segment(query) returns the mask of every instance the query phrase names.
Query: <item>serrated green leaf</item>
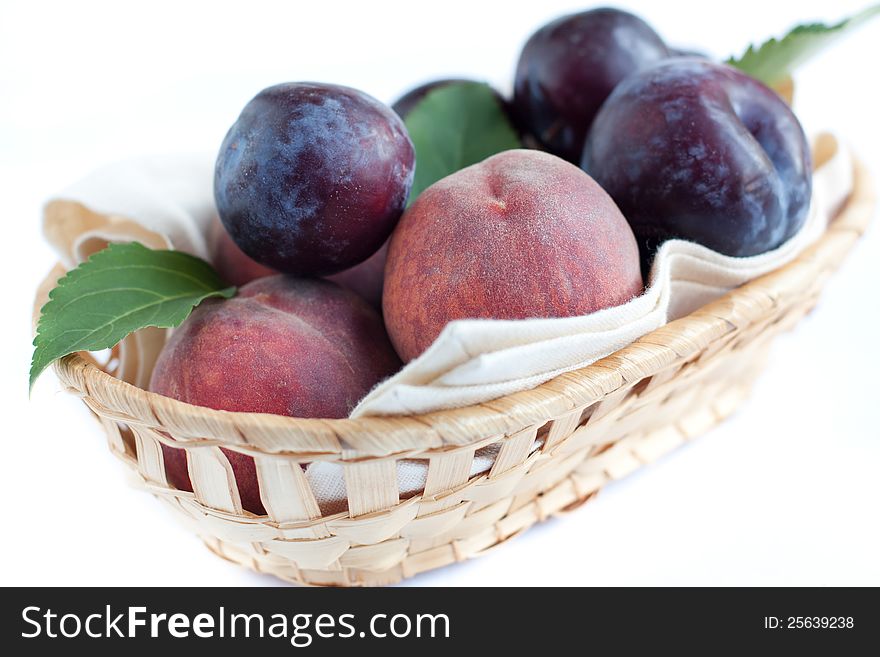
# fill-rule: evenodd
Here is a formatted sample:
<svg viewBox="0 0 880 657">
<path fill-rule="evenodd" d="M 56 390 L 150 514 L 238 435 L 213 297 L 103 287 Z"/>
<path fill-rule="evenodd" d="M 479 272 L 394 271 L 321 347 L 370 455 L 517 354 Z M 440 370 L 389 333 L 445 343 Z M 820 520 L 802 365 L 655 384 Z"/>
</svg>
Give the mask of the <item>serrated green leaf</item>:
<svg viewBox="0 0 880 657">
<path fill-rule="evenodd" d="M 435 182 L 461 169 L 479 162 L 501 151 L 520 148 L 521 144 L 496 95 L 487 84 L 472 82 L 458 82 L 445 85 L 427 94 L 407 116 L 405 122 L 416 151 L 416 171 L 409 199 L 410 204 L 426 188 Z"/>
<path fill-rule="evenodd" d="M 771 38 L 758 47 L 750 46 L 741 57 L 729 59 L 727 63 L 771 86 L 780 82 L 788 76 L 799 66 L 851 29 L 880 14 L 880 5 L 875 5 L 854 16 L 833 25 L 818 23 L 798 25 L 781 39 Z"/>
<path fill-rule="evenodd" d="M 49 300 L 41 309 L 30 372 L 30 386 L 54 360 L 78 351 L 94 351 L 113 347 L 131 332 L 150 326 L 168 328 L 179 325 L 202 300 L 211 297 L 232 297 L 236 289 L 227 285 L 206 261 L 182 252 L 170 250 L 151 250 L 138 243 L 110 245 L 65 275 L 49 294 Z"/>
</svg>

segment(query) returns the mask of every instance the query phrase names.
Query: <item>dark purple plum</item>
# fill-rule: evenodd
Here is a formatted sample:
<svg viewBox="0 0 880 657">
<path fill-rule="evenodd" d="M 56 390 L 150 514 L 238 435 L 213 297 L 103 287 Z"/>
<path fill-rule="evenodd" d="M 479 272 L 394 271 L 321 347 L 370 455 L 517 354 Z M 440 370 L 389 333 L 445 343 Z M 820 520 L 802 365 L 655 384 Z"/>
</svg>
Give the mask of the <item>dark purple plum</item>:
<svg viewBox="0 0 880 657">
<path fill-rule="evenodd" d="M 219 215 L 230 236 L 244 252 L 259 263 L 282 272 L 300 275 L 325 275 L 339 272 L 365 260 L 378 250 L 387 239 L 405 207 L 414 171 L 414 149 L 401 119 L 391 109 L 362 92 L 342 86 L 313 83 L 286 83 L 267 88 L 249 102 L 226 136 L 216 162 L 214 188 Z"/>
<path fill-rule="evenodd" d="M 644 21 L 629 13 L 614 9 L 601 8 L 559 18 L 541 28 L 531 36 L 523 48 L 517 67 L 514 86 L 513 109 L 518 125 L 536 139 L 542 148 L 571 162 L 579 162 L 587 132 L 599 108 L 618 83 L 627 76 L 669 57 L 671 53 L 663 41 Z"/>
<path fill-rule="evenodd" d="M 730 256 L 750 256 L 771 250 L 790 238 L 805 222 L 811 193 L 811 164 L 809 148 L 801 125 L 786 103 L 770 88 L 731 67 L 698 59 L 679 58 L 669 60 L 626 79 L 612 93 L 597 116 L 585 144 L 582 166 L 614 199 L 630 223 L 639 242 L 644 262 L 666 239 L 679 238 L 693 241 Z"/>
</svg>

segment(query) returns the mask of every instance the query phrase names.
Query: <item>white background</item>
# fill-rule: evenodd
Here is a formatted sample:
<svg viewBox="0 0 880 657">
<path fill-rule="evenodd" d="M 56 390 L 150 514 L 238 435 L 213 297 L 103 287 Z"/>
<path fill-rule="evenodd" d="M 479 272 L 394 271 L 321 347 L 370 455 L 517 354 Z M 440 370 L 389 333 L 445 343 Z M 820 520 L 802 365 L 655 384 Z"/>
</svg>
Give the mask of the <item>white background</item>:
<svg viewBox="0 0 880 657">
<path fill-rule="evenodd" d="M 520 46 L 531 32 L 547 20 L 585 6 L 552 0 L 537 2 L 255 2 L 45 3 L 0 1 L 0 183 L 3 227 L 2 398 L 2 431 L 0 583 L 24 585 L 272 585 L 277 583 L 215 558 L 149 495 L 127 486 L 123 466 L 110 456 L 101 431 L 79 401 L 61 391 L 52 372 L 45 374 L 27 400 L 32 292 L 55 260 L 39 233 L 40 206 L 48 196 L 97 165 L 142 152 L 214 150 L 245 102 L 264 86 L 287 80 L 317 80 L 353 85 L 389 102 L 413 84 L 438 76 L 466 76 L 489 80 L 507 92 Z M 779 344 L 751 400 L 726 424 L 632 477 L 615 484 L 575 514 L 543 524 L 486 557 L 415 578 L 411 584 L 780 585 L 880 584 L 880 388 L 880 349 L 877 338 L 880 235 L 875 225 L 828 287 L 817 311 Z M 880 19 L 800 71 L 797 106 L 808 131 L 833 126 L 875 171 L 880 173 L 880 134 L 876 77 Z M 696 47 L 721 58 L 805 19 L 836 19 L 863 6 L 863 2 L 667 2 L 621 2 L 645 17 L 672 44 Z"/>
</svg>

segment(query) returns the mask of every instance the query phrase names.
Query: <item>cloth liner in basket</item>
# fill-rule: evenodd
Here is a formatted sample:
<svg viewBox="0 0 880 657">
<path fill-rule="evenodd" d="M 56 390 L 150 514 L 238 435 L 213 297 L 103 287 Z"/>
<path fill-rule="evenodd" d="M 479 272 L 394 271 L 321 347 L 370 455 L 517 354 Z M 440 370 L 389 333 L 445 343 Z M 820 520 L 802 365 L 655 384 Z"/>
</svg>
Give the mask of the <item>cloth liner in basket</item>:
<svg viewBox="0 0 880 657">
<path fill-rule="evenodd" d="M 827 133 L 817 139 L 823 152 L 813 180 L 813 194 L 807 222 L 797 234 L 774 251 L 745 259 L 725 256 L 693 243 L 677 240 L 666 242 L 656 257 L 645 294 L 626 304 L 581 317 L 510 321 L 488 320 L 459 320 L 449 325 L 426 353 L 374 389 L 356 408 L 351 417 L 415 414 L 476 404 L 534 387 L 561 374 L 583 368 L 674 319 L 682 317 L 741 284 L 788 263 L 822 234 L 831 215 L 853 188 L 850 153 Z M 67 267 L 76 264 L 110 241 L 140 241 L 154 248 L 177 248 L 208 259 L 206 234 L 216 213 L 212 193 L 213 161 L 207 156 L 153 156 L 105 166 L 58 195 L 46 205 L 44 226 L 46 235 Z M 120 377 L 141 387 L 147 387 L 149 368 L 164 343 L 163 331 L 143 331 L 122 343 Z M 330 513 L 346 509 L 346 492 L 341 465 L 316 461 L 305 472 L 322 511 Z M 424 489 L 428 468 L 420 462 L 404 463 L 399 472 L 401 494 L 411 495 Z M 475 457 L 470 469 L 471 477 L 490 471 L 498 449 L 490 447 Z"/>
</svg>

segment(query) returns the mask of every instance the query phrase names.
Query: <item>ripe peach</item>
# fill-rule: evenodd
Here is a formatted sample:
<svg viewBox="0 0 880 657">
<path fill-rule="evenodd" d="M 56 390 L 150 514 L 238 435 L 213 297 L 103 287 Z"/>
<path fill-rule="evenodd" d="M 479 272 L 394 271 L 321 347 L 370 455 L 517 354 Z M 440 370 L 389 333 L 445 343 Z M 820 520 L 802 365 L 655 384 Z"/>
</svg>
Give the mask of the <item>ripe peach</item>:
<svg viewBox="0 0 880 657">
<path fill-rule="evenodd" d="M 211 227 L 209 237 L 209 250 L 213 264 L 224 280 L 236 286 L 242 286 L 256 279 L 277 274 L 277 271 L 257 262 L 245 254 L 230 237 L 220 221 L 216 218 Z M 348 269 L 326 278 L 356 293 L 377 310 L 381 310 L 381 301 L 387 246 L 387 241 L 380 249 L 366 260 Z"/>
<path fill-rule="evenodd" d="M 511 319 L 576 316 L 624 303 L 643 291 L 639 254 L 633 232 L 611 198 L 581 169 L 555 156 L 537 151 L 515 150 L 503 152 L 442 179 L 421 193 L 403 216 L 391 239 L 386 267 L 383 300 L 384 318 L 392 341 L 403 361 L 409 361 L 421 354 L 451 320 L 469 318 Z"/>
<path fill-rule="evenodd" d="M 151 378 L 150 390 L 182 401 L 221 410 L 266 413 L 303 417 L 339 418 L 347 416 L 353 407 L 374 385 L 397 370 L 401 364 L 389 342 L 379 315 L 355 294 L 328 281 L 290 278 L 281 275 L 259 279 L 241 288 L 237 296 L 225 301 L 212 300 L 201 304 L 173 334 L 160 355 Z M 259 494 L 253 458 L 224 449 L 232 465 L 244 508 L 259 515 L 265 513 Z M 163 447 L 168 480 L 179 489 L 192 490 L 183 449 Z"/>
</svg>

